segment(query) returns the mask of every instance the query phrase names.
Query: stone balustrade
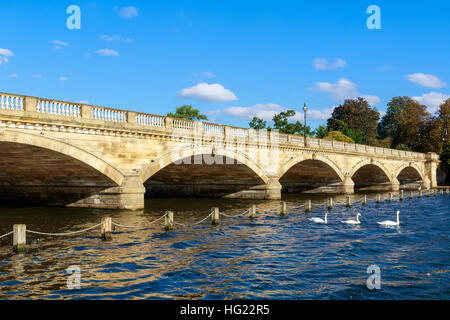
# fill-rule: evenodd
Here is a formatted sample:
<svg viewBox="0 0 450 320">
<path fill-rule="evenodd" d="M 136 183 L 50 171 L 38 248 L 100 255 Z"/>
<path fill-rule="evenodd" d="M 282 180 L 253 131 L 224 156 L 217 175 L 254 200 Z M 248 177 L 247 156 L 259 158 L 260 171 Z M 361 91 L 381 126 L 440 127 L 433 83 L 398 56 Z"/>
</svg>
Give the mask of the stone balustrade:
<svg viewBox="0 0 450 320">
<path fill-rule="evenodd" d="M 377 147 L 306 137 L 306 147 L 304 136 L 280 134 L 274 131 L 270 132 L 222 125 L 181 119 L 117 109 L 89 105 L 28 96 L 5 93 L 0 93 L 0 114 L 16 114 L 22 117 L 33 118 L 33 113 L 51 115 L 61 119 L 94 120 L 103 123 L 106 128 L 111 123 L 132 124 L 134 128 L 167 130 L 171 132 L 178 130 L 190 134 L 212 135 L 229 139 L 235 139 L 243 142 L 254 141 L 253 137 L 257 137 L 259 143 L 268 141 L 272 144 L 284 145 L 303 148 L 352 153 L 413 159 L 425 159 L 425 154 L 407 151 L 389 149 Z"/>
</svg>

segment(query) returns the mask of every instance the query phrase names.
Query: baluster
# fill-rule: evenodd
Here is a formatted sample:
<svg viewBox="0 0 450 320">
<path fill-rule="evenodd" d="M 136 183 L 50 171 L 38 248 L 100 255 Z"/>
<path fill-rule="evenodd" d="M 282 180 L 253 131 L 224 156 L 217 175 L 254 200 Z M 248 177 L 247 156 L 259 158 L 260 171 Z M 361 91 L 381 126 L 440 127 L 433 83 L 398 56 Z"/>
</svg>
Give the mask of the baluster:
<svg viewBox="0 0 450 320">
<path fill-rule="evenodd" d="M 4 109 L 4 96 L 2 95 L 0 95 L 0 109 Z"/>
<path fill-rule="evenodd" d="M 5 105 L 6 109 L 10 109 L 9 106 L 9 98 L 10 97 L 6 96 L 6 107 Z"/>
</svg>

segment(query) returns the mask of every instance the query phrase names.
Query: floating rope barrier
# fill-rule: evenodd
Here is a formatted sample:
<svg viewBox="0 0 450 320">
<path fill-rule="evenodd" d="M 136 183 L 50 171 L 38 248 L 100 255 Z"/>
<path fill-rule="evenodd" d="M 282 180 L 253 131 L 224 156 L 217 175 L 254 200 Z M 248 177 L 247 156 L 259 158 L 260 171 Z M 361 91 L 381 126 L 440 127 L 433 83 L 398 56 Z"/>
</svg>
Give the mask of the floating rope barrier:
<svg viewBox="0 0 450 320">
<path fill-rule="evenodd" d="M 168 211 L 162 216 L 148 223 L 141 225 L 125 225 L 113 222 L 111 217 L 102 218 L 102 222 L 93 226 L 81 230 L 63 233 L 53 233 L 30 230 L 26 230 L 26 225 L 22 224 L 15 224 L 12 231 L 0 236 L 0 240 L 12 234 L 13 234 L 13 246 L 15 251 L 21 251 L 25 249 L 26 245 L 26 233 L 47 236 L 67 236 L 79 234 L 101 227 L 101 235 L 104 240 L 111 240 L 111 234 L 114 230 L 113 226 L 132 229 L 145 228 L 165 219 L 165 230 L 172 230 L 174 225 L 185 227 L 192 227 L 201 224 L 211 217 L 211 224 L 216 225 L 219 223 L 219 215 L 229 218 L 237 218 L 248 214 L 250 219 L 256 217 L 256 205 L 252 205 L 249 209 L 237 214 L 233 214 L 222 212 L 216 207 L 212 209 L 211 213 L 199 221 L 191 224 L 185 224 L 174 221 L 174 212 Z M 300 212 L 301 209 L 306 208 L 304 211 L 309 214 L 312 206 L 317 207 L 327 205 L 331 206 L 344 205 L 349 207 L 353 204 L 357 204 L 362 203 L 364 205 L 369 201 L 375 200 L 378 203 L 383 200 L 391 201 L 405 198 L 405 193 L 402 189 L 399 194 L 394 195 L 391 191 L 386 199 L 381 197 L 381 193 L 372 198 L 365 196 L 352 202 L 349 195 L 346 201 L 334 201 L 331 199 L 321 203 L 312 203 L 310 199 L 300 205 L 287 207 L 285 200 L 278 206 L 267 210 L 259 209 L 258 212 L 266 213 L 281 209 L 280 216 L 286 215 L 288 209 L 295 213 Z M 416 192 L 410 191 L 409 198 L 412 199 L 416 195 L 420 198 L 424 196 L 431 197 L 430 190 L 425 195 L 422 191 Z M 437 197 L 437 190 L 432 194 Z M 448 190 L 446 193 L 449 194 Z"/>
<path fill-rule="evenodd" d="M 144 228 L 150 226 L 166 217 L 167 215 L 167 213 L 165 214 L 159 218 L 147 224 L 138 226 L 122 225 L 115 222 L 112 222 L 112 224 L 119 227 L 128 228 Z"/>
<path fill-rule="evenodd" d="M 248 208 L 247 210 L 239 214 L 235 215 L 229 215 L 225 213 L 221 212 L 219 214 L 229 218 L 236 218 L 242 216 L 246 214 L 250 211 Z"/>
<path fill-rule="evenodd" d="M 210 214 L 200 221 L 192 224 L 193 225 L 197 225 L 202 223 L 207 220 L 207 219 L 211 217 L 212 213 L 210 213 Z"/>
<path fill-rule="evenodd" d="M 256 208 L 256 210 L 260 211 L 258 212 L 262 212 L 264 213 L 274 211 L 279 209 L 283 206 L 281 205 L 278 206 L 270 209 L 264 210 L 265 209 L 260 209 Z"/>
<path fill-rule="evenodd" d="M 304 205 L 296 206 L 289 206 L 286 208 L 297 210 L 295 209 L 300 209 L 306 206 L 308 204 L 306 203 L 302 204 Z"/>
<path fill-rule="evenodd" d="M 54 236 L 65 236 L 82 233 L 96 228 L 102 225 L 102 223 L 100 223 L 98 224 L 93 226 L 82 230 L 72 232 L 64 233 L 49 233 L 41 232 L 30 230 L 26 230 L 27 233 L 35 234 L 39 235 Z"/>
<path fill-rule="evenodd" d="M 322 203 L 315 203 L 311 202 L 311 205 L 314 206 L 322 206 L 330 203 L 328 202 L 330 201 L 326 201 Z"/>
</svg>

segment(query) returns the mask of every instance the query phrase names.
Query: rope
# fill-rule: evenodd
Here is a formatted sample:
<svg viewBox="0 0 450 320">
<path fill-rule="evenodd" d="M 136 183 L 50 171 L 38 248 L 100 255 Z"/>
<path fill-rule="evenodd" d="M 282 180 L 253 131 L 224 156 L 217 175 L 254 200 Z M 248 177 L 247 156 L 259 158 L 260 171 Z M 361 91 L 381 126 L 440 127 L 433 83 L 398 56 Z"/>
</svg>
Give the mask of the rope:
<svg viewBox="0 0 450 320">
<path fill-rule="evenodd" d="M 211 217 L 212 213 L 211 213 L 202 220 L 196 223 L 191 224 L 193 225 L 197 225 L 203 222 L 209 218 Z"/>
<path fill-rule="evenodd" d="M 100 226 L 101 226 L 101 223 L 98 224 L 93 226 L 79 231 L 70 232 L 66 233 L 47 233 L 30 230 L 26 230 L 26 232 L 39 235 L 56 236 L 64 236 L 76 234 L 91 230 Z"/>
<path fill-rule="evenodd" d="M 306 203 L 302 204 L 304 205 L 296 206 L 297 207 L 292 206 L 292 207 L 290 206 L 287 208 L 291 209 L 295 209 L 293 210 L 298 209 L 300 209 L 306 206 L 308 204 Z"/>
<path fill-rule="evenodd" d="M 1 236 L 0 235 L 0 240 L 2 238 L 10 235 L 13 234 L 14 231 L 12 231 L 8 233 Z"/>
<path fill-rule="evenodd" d="M 267 210 L 256 208 L 257 211 L 265 212 L 269 212 L 272 211 L 277 210 L 283 206 L 281 205 L 278 206 Z"/>
<path fill-rule="evenodd" d="M 157 219 L 153 221 L 148 224 L 139 226 L 131 226 L 123 225 L 113 222 L 111 223 L 114 225 L 119 227 L 128 228 L 137 228 L 149 226 L 159 221 L 167 216 L 167 212 L 166 214 Z"/>
<path fill-rule="evenodd" d="M 311 202 L 311 205 L 314 206 L 322 206 L 329 203 L 329 201 L 326 201 L 322 203 L 315 203 Z"/>
<path fill-rule="evenodd" d="M 219 214 L 229 218 L 234 218 L 242 216 L 249 212 L 249 209 L 247 209 L 247 210 L 239 214 L 235 215 L 229 215 L 225 213 L 219 212 Z"/>
</svg>

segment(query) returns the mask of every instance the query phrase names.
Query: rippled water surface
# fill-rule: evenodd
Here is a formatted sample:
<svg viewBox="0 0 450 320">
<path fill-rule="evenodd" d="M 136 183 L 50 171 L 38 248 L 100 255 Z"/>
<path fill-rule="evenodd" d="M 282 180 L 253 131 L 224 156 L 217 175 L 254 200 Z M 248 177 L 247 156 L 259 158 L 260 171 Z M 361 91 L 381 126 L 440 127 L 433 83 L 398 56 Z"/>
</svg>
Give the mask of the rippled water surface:
<svg viewBox="0 0 450 320">
<path fill-rule="evenodd" d="M 214 199 L 172 199 L 150 200 L 145 211 L 133 212 L 67 208 L 0 208 L 0 235 L 10 232 L 13 224 L 24 223 L 31 230 L 49 232 L 67 232 L 79 230 L 99 223 L 102 216 L 111 216 L 116 223 L 127 225 L 146 224 L 160 217 L 165 210 L 173 210 L 177 223 L 190 224 L 208 215 L 211 207 L 218 207 L 229 215 L 237 214 L 247 209 L 251 203 L 256 203 L 259 209 L 257 218 L 252 220 L 245 216 L 237 218 L 222 217 L 219 226 L 213 226 L 207 221 L 194 227 L 182 227 L 177 224 L 173 231 L 165 232 L 161 221 L 147 228 L 135 230 L 117 227 L 110 242 L 103 242 L 99 237 L 100 230 L 96 229 L 80 235 L 65 237 L 52 237 L 28 235 L 29 246 L 24 254 L 12 254 L 12 236 L 0 239 L 0 299 L 262 299 L 450 299 L 449 194 L 435 197 L 409 200 L 377 203 L 371 201 L 364 207 L 360 204 L 347 208 L 341 205 L 330 211 L 327 225 L 314 224 L 306 218 L 313 216 L 323 216 L 327 206 L 315 207 L 310 215 L 305 215 L 302 209 L 289 209 L 287 216 L 281 218 L 276 210 L 261 212 L 279 206 L 279 201 L 220 200 Z M 381 270 L 381 290 L 369 290 L 366 285 L 368 265 L 378 265 Z M 67 267 L 77 264 L 81 270 L 81 290 L 67 289 Z M 386 228 L 377 225 L 376 221 L 395 220 L 396 209 L 401 211 L 401 228 Z M 345 226 L 339 222 L 344 219 L 354 219 L 357 211 L 363 214 L 361 226 Z M 292 196 L 286 199 L 288 206 L 295 207 L 305 202 L 301 196 Z M 313 202 L 323 202 L 325 198 L 315 197 Z"/>
</svg>

